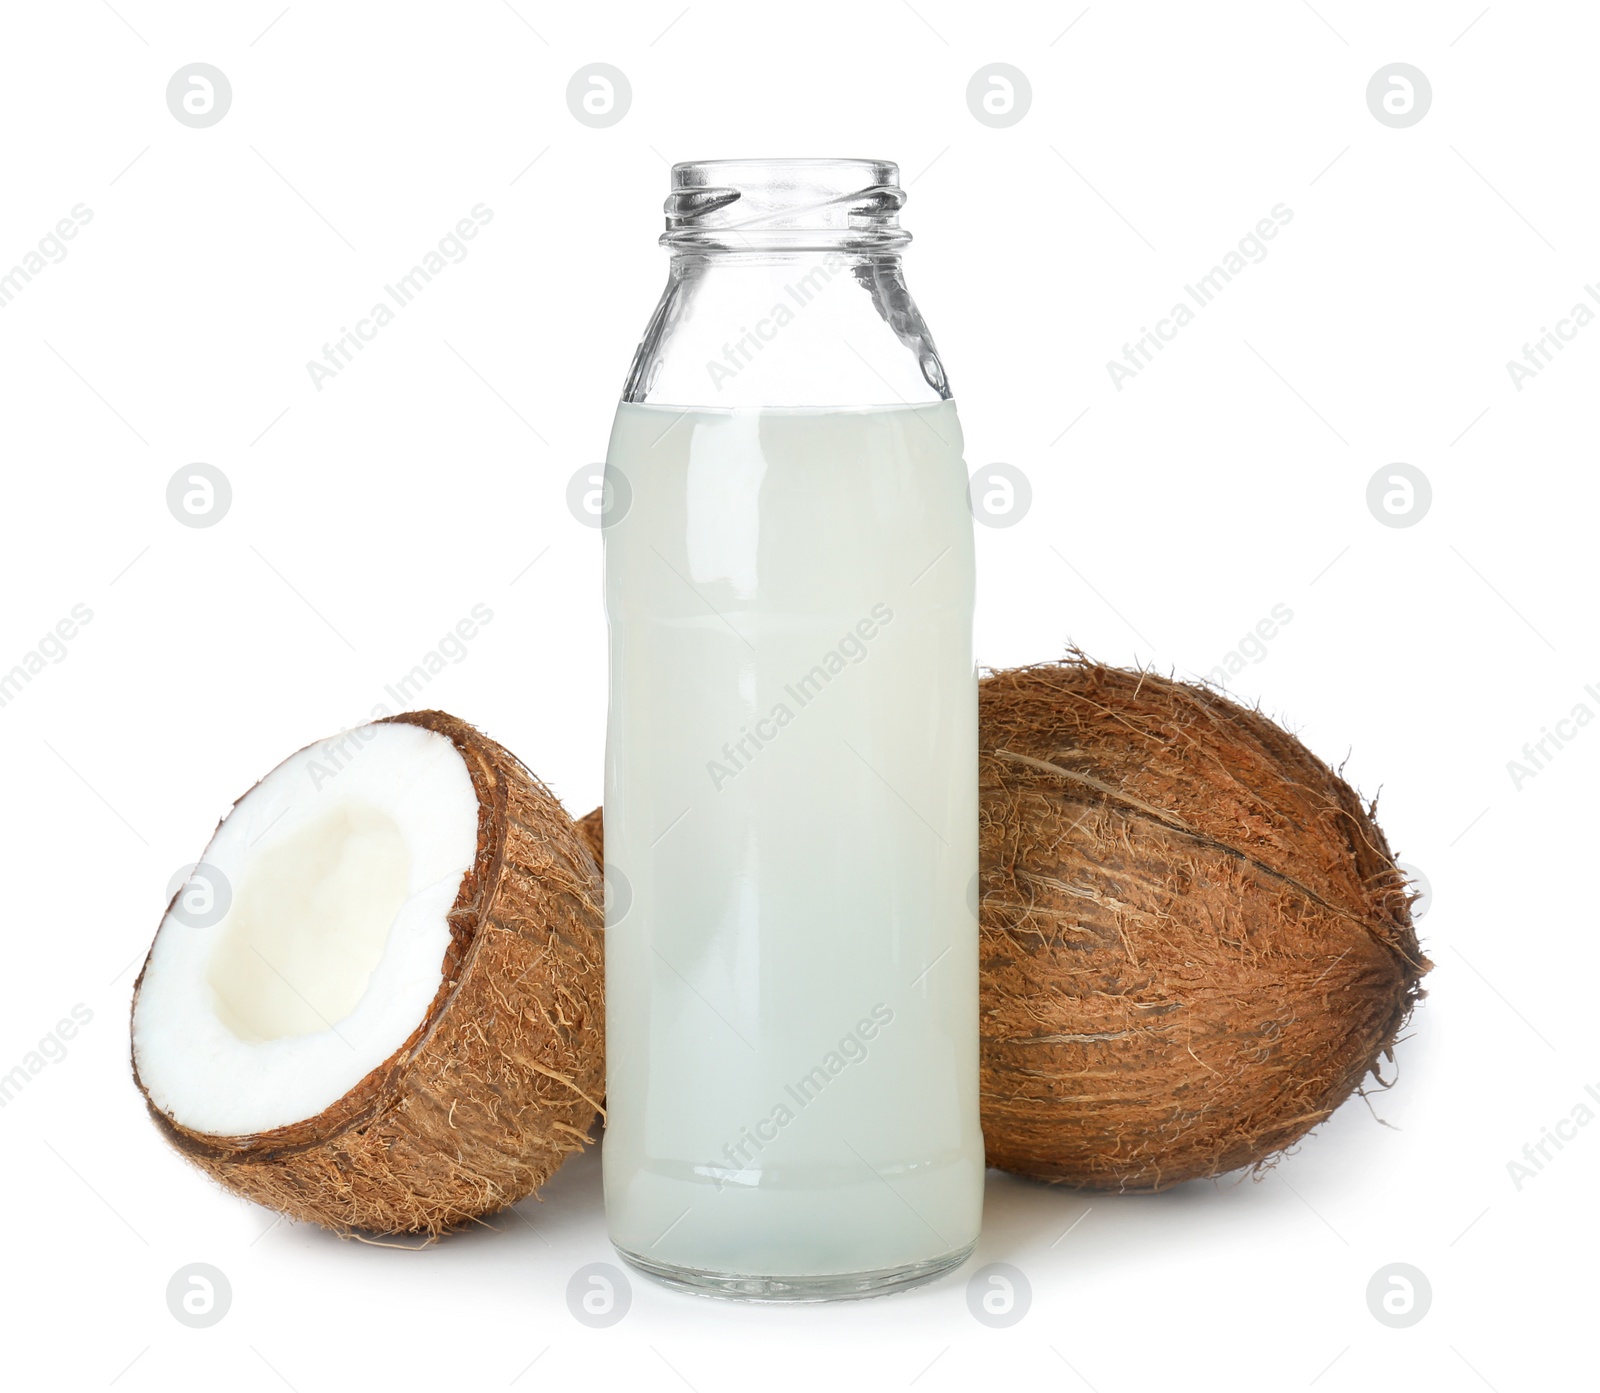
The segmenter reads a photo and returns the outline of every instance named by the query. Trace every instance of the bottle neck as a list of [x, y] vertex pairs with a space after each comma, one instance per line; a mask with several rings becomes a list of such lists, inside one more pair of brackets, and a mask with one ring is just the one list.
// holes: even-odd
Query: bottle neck
[[895, 252], [843, 245], [836, 239], [819, 246], [675, 247], [666, 287], [634, 359], [622, 399], [629, 402], [704, 408], [797, 407], [855, 407], [932, 404], [951, 395], [938, 353], [905, 284], [900, 258]]
[[700, 160], [674, 165], [662, 243], [673, 252], [667, 287], [639, 347], [624, 390], [623, 401], [685, 408], [856, 407], [930, 404], [950, 397], [939, 357], [904, 283], [898, 253], [911, 239], [897, 219], [906, 197], [893, 162], [863, 159]]
[[894, 163], [870, 160], [695, 161], [673, 167], [673, 191], [665, 201], [666, 229], [660, 243], [676, 252], [757, 253], [764, 251], [894, 253], [910, 242], [910, 234], [899, 226], [898, 215], [906, 200]]

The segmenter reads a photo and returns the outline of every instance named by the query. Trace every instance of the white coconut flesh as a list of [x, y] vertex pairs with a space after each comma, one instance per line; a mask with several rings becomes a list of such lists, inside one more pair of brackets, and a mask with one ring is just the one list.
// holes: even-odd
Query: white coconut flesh
[[417, 725], [385, 722], [309, 747], [278, 766], [232, 809], [201, 858], [232, 891], [223, 917], [169, 910], [154, 941], [135, 1006], [132, 1035], [137, 1072], [153, 1103], [175, 1121], [197, 1132], [223, 1136], [253, 1135], [309, 1119], [338, 1101], [401, 1046], [422, 1021], [439, 988], [450, 934], [447, 918], [477, 849], [478, 801], [465, 761], [448, 738]]

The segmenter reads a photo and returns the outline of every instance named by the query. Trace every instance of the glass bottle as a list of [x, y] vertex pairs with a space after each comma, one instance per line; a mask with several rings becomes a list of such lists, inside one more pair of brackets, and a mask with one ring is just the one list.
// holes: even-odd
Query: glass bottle
[[973, 545], [960, 424], [941, 363], [901, 276], [898, 167], [882, 160], [701, 161], [674, 166], [663, 243], [672, 253], [668, 283], [635, 356], [610, 439], [603, 509], [611, 673], [606, 773], [608, 1116], [603, 1161], [609, 1232], [624, 1260], [663, 1280], [703, 1292], [766, 1300], [864, 1297], [930, 1278], [962, 1262], [977, 1241], [985, 1160], [978, 1116], [976, 679], [971, 654]]

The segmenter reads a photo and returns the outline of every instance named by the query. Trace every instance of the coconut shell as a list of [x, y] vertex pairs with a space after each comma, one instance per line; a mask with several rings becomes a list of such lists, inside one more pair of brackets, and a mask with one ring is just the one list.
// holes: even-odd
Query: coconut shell
[[451, 933], [440, 986], [422, 1021], [394, 1054], [328, 1109], [302, 1122], [247, 1137], [194, 1132], [160, 1111], [135, 1075], [157, 1125], [179, 1151], [230, 1190], [288, 1215], [338, 1230], [435, 1235], [515, 1202], [542, 1186], [567, 1155], [584, 1147], [604, 1089], [601, 879], [594, 860], [561, 805], [508, 751], [469, 725], [442, 712], [426, 711], [392, 716], [448, 737], [466, 762], [479, 803], [477, 850], [449, 917]]
[[995, 672], [980, 683], [981, 1114], [990, 1164], [1037, 1179], [1096, 1189], [1151, 1191], [1261, 1163], [1308, 1134], [1389, 1058], [1428, 971], [1409, 913], [1411, 893], [1369, 808], [1338, 775], [1275, 723], [1207, 688], [1097, 665], [1075, 654], [1064, 662]]

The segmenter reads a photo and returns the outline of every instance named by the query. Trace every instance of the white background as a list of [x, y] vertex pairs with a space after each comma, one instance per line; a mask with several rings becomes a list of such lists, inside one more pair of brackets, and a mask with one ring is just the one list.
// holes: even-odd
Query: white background
[[[464, 1379], [468, 1386], [907, 1387], [1540, 1389], [1589, 1382], [1599, 1127], [1586, 1128], [1518, 1191], [1506, 1166], [1596, 1085], [1592, 861], [1600, 730], [1592, 725], [1517, 790], [1506, 764], [1600, 682], [1593, 609], [1595, 326], [1518, 392], [1505, 365], [1597, 283], [1595, 13], [1580, 4], [1072, 4], [734, 3], [205, 6], [71, 0], [5, 9], [0, 270], [20, 259], [79, 202], [94, 218], [0, 313], [4, 472], [0, 670], [81, 603], [94, 619], [0, 714], [7, 971], [0, 982], [0, 1072], [20, 1062], [80, 1002], [94, 1020], [0, 1112], [0, 1192], [7, 1196], [3, 1361], [29, 1387], [306, 1389]], [[1070, 639], [1101, 659], [1204, 674], [1280, 602], [1295, 617], [1233, 683], [1380, 800], [1388, 837], [1433, 886], [1423, 938], [1436, 966], [1389, 1092], [1353, 1101], [1264, 1180], [1191, 1185], [1157, 1198], [1090, 1197], [992, 1176], [977, 1260], [935, 1287], [875, 1302], [802, 1311], [722, 1305], [635, 1283], [628, 1317], [593, 1331], [567, 1313], [570, 1274], [609, 1255], [594, 1160], [576, 1161], [514, 1215], [418, 1254], [342, 1242], [225, 1196], [164, 1148], [128, 1079], [128, 990], [177, 868], [196, 858], [224, 807], [292, 749], [357, 721], [477, 602], [495, 618], [425, 695], [506, 741], [579, 814], [599, 800], [605, 686], [598, 536], [567, 513], [566, 480], [602, 454], [617, 389], [665, 274], [658, 213], [672, 159], [787, 154], [887, 156], [910, 183], [908, 276], [955, 383], [973, 465], [1006, 460], [1032, 479], [1034, 510], [1012, 530], [980, 530], [979, 660], [994, 666], [1054, 657]], [[321, 392], [304, 366], [480, 201], [494, 213], [469, 250]], [[1139, 378], [1116, 390], [1105, 365], [1279, 202], [1294, 218]], [[229, 1275], [233, 1307], [208, 1331], [179, 1325], [164, 1303], [169, 1276], [199, 1260]], [[568, 77], [597, 60], [629, 75], [633, 107], [608, 130], [579, 125], [564, 102]], [[214, 528], [180, 527], [164, 504], [168, 478], [197, 461], [228, 475], [234, 503]], [[1366, 1308], [1368, 1278], [1395, 1260], [1428, 1274], [1433, 1306], [1411, 1329], [1386, 1329]], [[221, 123], [191, 130], [167, 111], [167, 79], [193, 60], [222, 68], [234, 94]], [[1393, 60], [1421, 67], [1434, 91], [1424, 120], [1393, 130], [1367, 110], [1367, 80]], [[1032, 109], [1009, 129], [986, 128], [966, 108], [967, 81], [992, 60], [1028, 74]], [[1365, 505], [1368, 479], [1396, 461], [1426, 473], [1434, 502], [1415, 527], [1382, 527]], [[1007, 1330], [968, 1315], [966, 1278], [991, 1261], [1026, 1273], [1033, 1307]]]

